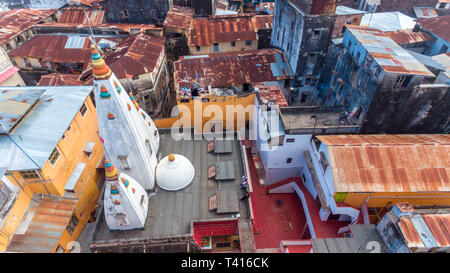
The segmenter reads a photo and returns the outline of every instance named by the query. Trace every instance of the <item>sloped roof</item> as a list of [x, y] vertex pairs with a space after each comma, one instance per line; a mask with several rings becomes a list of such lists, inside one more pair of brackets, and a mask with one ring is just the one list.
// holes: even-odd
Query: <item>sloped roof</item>
[[58, 86], [48, 87], [38, 86], [34, 87], [28, 86], [26, 87], [6, 87], [0, 88], [0, 93], [5, 90], [26, 92], [30, 91], [39, 90], [43, 91], [39, 101], [32, 110], [27, 113], [11, 132], [7, 135], [0, 135], [0, 166], [5, 166], [9, 171], [22, 170], [39, 169], [44, 165], [53, 150], [89, 95], [92, 90], [92, 86]]
[[428, 41], [433, 39], [431, 36], [426, 33], [422, 31], [414, 32], [411, 30], [397, 30], [399, 31], [385, 32], [385, 34], [398, 44], [403, 45], [407, 44], [423, 42]]
[[81, 9], [70, 9], [66, 10], [63, 10], [63, 11], [58, 21], [58, 23], [78, 24], [88, 24], [88, 19], [87, 21], [86, 14], [89, 19], [91, 25], [102, 24], [104, 20], [104, 15], [105, 11], [103, 10], [90, 10], [86, 11]]
[[425, 18], [417, 20], [417, 24], [418, 22], [424, 28], [436, 35], [447, 41], [450, 41], [450, 15], [444, 15], [446, 16], [442, 16], [430, 18]]
[[220, 53], [214, 53], [207, 55], [202, 55], [184, 56], [174, 63], [175, 68], [174, 75], [175, 86], [179, 88], [185, 87], [192, 88], [192, 81], [197, 81], [200, 86], [205, 88], [211, 84], [211, 87], [229, 87], [246, 83], [258, 83], [292, 78], [292, 72], [282, 51], [275, 49], [262, 49], [258, 50], [252, 50], [236, 52]]
[[369, 27], [379, 29], [383, 31], [394, 31], [402, 29], [413, 29], [416, 23], [414, 18], [408, 16], [400, 12], [381, 12], [377, 13], [368, 13], [363, 15], [360, 25]]
[[105, 59], [106, 63], [119, 79], [126, 78], [127, 74], [132, 76], [152, 72], [157, 64], [157, 61], [159, 57], [164, 50], [165, 39], [160, 37], [140, 33], [128, 37], [118, 44], [116, 50]]
[[1, 45], [13, 38], [19, 34], [42, 21], [56, 12], [56, 9], [47, 9], [43, 10], [35, 9], [12, 9], [14, 10], [0, 12], [0, 45]]
[[450, 191], [450, 136], [446, 135], [340, 135], [316, 136], [321, 142], [327, 146], [329, 161], [336, 192], [425, 192]]
[[189, 46], [203, 46], [215, 43], [252, 40], [256, 40], [257, 38], [254, 25], [251, 16], [228, 16], [224, 16], [211, 18], [193, 19], [191, 28], [189, 40], [188, 42]]
[[255, 30], [264, 29], [272, 29], [273, 19], [273, 15], [257, 15], [251, 18], [254, 24]]
[[183, 29], [189, 30], [191, 23], [193, 19], [194, 11], [192, 8], [176, 6], [174, 4], [169, 10], [164, 21], [163, 26]]

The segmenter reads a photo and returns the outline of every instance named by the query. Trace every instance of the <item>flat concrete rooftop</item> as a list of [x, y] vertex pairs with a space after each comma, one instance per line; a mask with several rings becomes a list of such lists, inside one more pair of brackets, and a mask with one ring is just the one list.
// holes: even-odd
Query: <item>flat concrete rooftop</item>
[[280, 108], [281, 115], [284, 125], [287, 130], [298, 129], [328, 127], [334, 127], [339, 126], [339, 122], [344, 112], [342, 107], [287, 107], [285, 108]]
[[[240, 188], [240, 184], [244, 171], [241, 148], [238, 140], [231, 140], [232, 153], [223, 154], [207, 153], [208, 140], [174, 140], [171, 135], [170, 130], [160, 130], [161, 142], [157, 158], [162, 159], [170, 153], [181, 154], [191, 160], [196, 172], [193, 182], [182, 190], [171, 192], [156, 186], [156, 191], [149, 194], [149, 209], [144, 229], [128, 231], [110, 231], [104, 219], [103, 208], [103, 200], [98, 201], [100, 205], [97, 224], [91, 243], [101, 244], [114, 241], [154, 239], [181, 236], [191, 236], [191, 221], [231, 218], [234, 213], [219, 213], [209, 210], [208, 200], [219, 191], [234, 191], [237, 195], [239, 206], [239, 211], [241, 218], [248, 218], [247, 199], [240, 201], [244, 193]], [[208, 179], [208, 167], [222, 161], [231, 161], [234, 167], [234, 179], [223, 181], [217, 181], [213, 179]]]

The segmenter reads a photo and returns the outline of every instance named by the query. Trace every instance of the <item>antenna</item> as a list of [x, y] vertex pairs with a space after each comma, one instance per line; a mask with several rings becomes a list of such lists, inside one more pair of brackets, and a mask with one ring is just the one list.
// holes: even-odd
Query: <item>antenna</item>
[[83, 9], [84, 14], [87, 21], [88, 25], [91, 35], [90, 34], [89, 39], [94, 46], [95, 46], [97, 50], [99, 50], [102, 55], [103, 53], [101, 49], [97, 44], [95, 41], [94, 36], [90, 22], [89, 16], [87, 15], [86, 10]]

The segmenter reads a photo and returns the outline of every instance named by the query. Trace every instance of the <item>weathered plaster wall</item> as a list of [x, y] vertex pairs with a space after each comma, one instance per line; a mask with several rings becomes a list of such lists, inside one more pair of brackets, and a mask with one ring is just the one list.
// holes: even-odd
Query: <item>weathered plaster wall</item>
[[126, 1], [114, 0], [106, 0], [101, 2], [101, 4], [104, 8], [106, 12], [106, 17], [108, 22], [129, 23], [162, 23], [164, 20], [169, 8], [169, 4], [167, 0], [130, 0]]

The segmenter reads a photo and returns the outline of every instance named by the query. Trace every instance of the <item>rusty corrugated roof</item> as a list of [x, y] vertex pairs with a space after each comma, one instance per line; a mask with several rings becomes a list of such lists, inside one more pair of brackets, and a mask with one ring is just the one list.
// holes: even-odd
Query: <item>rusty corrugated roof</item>
[[417, 22], [418, 23], [424, 28], [436, 35], [447, 41], [450, 41], [450, 15], [444, 15], [446, 16], [441, 16], [429, 18], [418, 19]]
[[415, 192], [450, 191], [450, 135], [332, 135], [330, 136], [316, 136], [321, 141], [327, 145], [329, 160], [336, 192]]
[[29, 225], [24, 234], [15, 234], [11, 240], [7, 248], [8, 252], [46, 253], [53, 252], [56, 247], [61, 236], [70, 221], [78, 200], [74, 199], [64, 198], [50, 196], [46, 196], [44, 200], [39, 200], [40, 204], [30, 209], [35, 213]]
[[1, 45], [10, 40], [19, 34], [33, 26], [39, 23], [50, 16], [57, 11], [54, 9], [47, 9], [43, 10], [35, 9], [12, 9], [14, 10], [0, 12], [0, 45]]
[[273, 19], [273, 15], [257, 15], [251, 18], [254, 24], [255, 29], [257, 30], [262, 29], [272, 29]]
[[288, 104], [279, 86], [272, 86], [260, 84], [256, 84], [251, 87], [258, 88], [258, 92], [261, 99], [266, 100], [275, 104], [281, 107], [288, 107]]
[[428, 41], [433, 39], [431, 36], [424, 32], [423, 31], [415, 32], [411, 30], [400, 30], [396, 31], [393, 31], [385, 32], [385, 34], [398, 44], [403, 45], [422, 42]]
[[228, 16], [216, 16], [208, 18], [197, 19], [193, 19], [189, 36], [189, 46], [203, 46], [215, 43], [252, 40], [257, 40], [257, 37], [254, 25], [251, 16]]
[[[91, 57], [91, 52], [89, 47], [91, 43], [88, 36], [74, 35], [61, 35], [43, 34], [41, 35], [37, 35], [17, 48], [11, 51], [8, 55], [15, 57], [30, 57], [42, 59], [42, 61], [57, 62], [82, 63], [88, 63]], [[105, 39], [117, 42], [121, 39], [113, 37], [105, 37]], [[97, 35], [94, 39], [98, 42], [102, 37]], [[73, 43], [68, 40], [73, 39]]]
[[66, 10], [63, 10], [63, 11], [58, 21], [58, 23], [79, 24], [88, 24], [88, 19], [87, 21], [86, 14], [90, 21], [90, 24], [93, 25], [102, 24], [104, 20], [104, 10], [92, 10], [86, 11], [82, 9], [70, 9]]
[[176, 6], [172, 6], [169, 10], [164, 21], [163, 26], [168, 27], [184, 29], [188, 30], [190, 27], [191, 23], [193, 19], [194, 11], [192, 8]]
[[71, 86], [84, 85], [84, 83], [83, 82], [79, 80], [79, 75], [75, 74], [71, 74], [51, 73], [53, 74], [42, 75], [38, 85], [41, 86]]
[[229, 87], [247, 83], [259, 83], [293, 78], [292, 77], [292, 72], [282, 51], [275, 49], [262, 49], [258, 50], [252, 50], [236, 52], [220, 53], [213, 53], [208, 55], [184, 56], [174, 63], [175, 68], [174, 75], [175, 88], [179, 89], [183, 87], [192, 88], [192, 82], [197, 81], [200, 86], [205, 88], [211, 85], [211, 87]]

